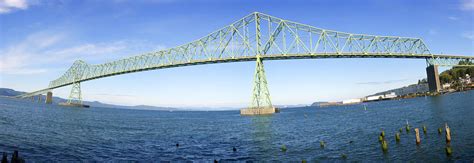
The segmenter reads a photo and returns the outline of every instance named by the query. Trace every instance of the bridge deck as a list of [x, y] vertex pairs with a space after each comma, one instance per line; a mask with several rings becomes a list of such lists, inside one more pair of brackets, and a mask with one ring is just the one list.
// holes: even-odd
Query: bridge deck
[[307, 59], [340, 58], [402, 58], [425, 59], [429, 65], [454, 66], [474, 60], [473, 56], [432, 55], [422, 39], [418, 38], [391, 36], [380, 36], [361, 34], [356, 34], [324, 29], [279, 18], [262, 13], [254, 12], [235, 22], [210, 34], [186, 44], [160, 51], [147, 53], [97, 65], [92, 65], [80, 60], [76, 61], [61, 77], [50, 82], [47, 88], [17, 97], [27, 97], [74, 83], [97, 79], [105, 77], [150, 70], [194, 65], [231, 62], [255, 61], [258, 55], [264, 60]]

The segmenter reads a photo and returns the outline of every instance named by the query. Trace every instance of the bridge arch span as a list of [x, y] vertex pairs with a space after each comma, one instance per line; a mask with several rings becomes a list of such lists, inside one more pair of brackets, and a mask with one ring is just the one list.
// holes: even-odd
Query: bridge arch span
[[261, 100], [268, 101], [269, 95], [267, 88], [262, 60], [305, 59], [332, 58], [392, 58], [425, 59], [429, 65], [454, 66], [474, 60], [471, 56], [432, 55], [422, 39], [416, 38], [392, 36], [380, 36], [348, 33], [324, 29], [279, 18], [262, 13], [254, 12], [227, 26], [189, 43], [163, 50], [134, 56], [114, 61], [96, 65], [92, 65], [80, 60], [76, 61], [62, 76], [50, 82], [48, 88], [18, 96], [27, 97], [43, 93], [43, 92], [73, 84], [105, 77], [158, 69], [205, 64], [232, 62], [257, 61], [255, 77], [253, 101], [250, 108], [267, 108], [271, 106], [271, 102], [260, 105]]

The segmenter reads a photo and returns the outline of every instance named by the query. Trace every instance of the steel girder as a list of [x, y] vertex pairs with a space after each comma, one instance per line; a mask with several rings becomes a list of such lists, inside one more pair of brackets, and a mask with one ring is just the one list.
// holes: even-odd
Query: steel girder
[[271, 100], [269, 91], [268, 87], [268, 83], [266, 77], [263, 63], [260, 57], [258, 56], [257, 55], [255, 74], [254, 72], [253, 92], [251, 98], [251, 102], [249, 108], [253, 109], [264, 108], [269, 108], [273, 107]]
[[82, 61], [77, 61], [59, 78], [50, 82], [47, 88], [20, 96], [27, 97], [53, 89], [84, 81], [128, 73], [157, 69], [202, 64], [207, 64], [227, 62], [255, 61], [259, 54], [263, 60], [282, 59], [315, 58], [348, 58], [352, 57], [363, 58], [420, 58], [427, 59], [428, 64], [438, 64], [448, 66], [458, 65], [455, 61], [471, 59], [474, 57], [443, 57], [437, 58], [437, 55], [432, 55], [422, 39], [416, 38], [389, 36], [380, 36], [348, 33], [323, 29], [275, 17], [261, 13], [255, 12], [237, 21], [206, 36], [186, 44], [164, 50], [147, 53], [106, 63], [95, 65], [88, 64]]
[[427, 64], [429, 65], [448, 66], [474, 66], [473, 61], [474, 61], [474, 57], [450, 56], [437, 55], [426, 59]]

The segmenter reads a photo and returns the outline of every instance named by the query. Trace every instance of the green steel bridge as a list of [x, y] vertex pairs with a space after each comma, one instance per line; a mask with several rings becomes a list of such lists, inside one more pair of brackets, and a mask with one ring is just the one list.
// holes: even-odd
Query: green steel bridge
[[430, 53], [429, 49], [422, 39], [405, 37], [389, 36], [381, 36], [349, 33], [323, 29], [279, 18], [262, 13], [254, 12], [231, 24], [194, 41], [169, 49], [147, 53], [97, 65], [92, 65], [78, 59], [62, 76], [50, 82], [47, 88], [17, 96], [21, 98], [25, 98], [43, 94], [64, 86], [73, 85], [69, 98], [68, 103], [82, 104], [80, 83], [90, 80], [136, 72], [193, 65], [231, 62], [256, 61], [256, 70], [254, 75], [253, 92], [249, 108], [267, 108], [272, 106], [263, 64], [263, 60], [306, 59], [339, 58], [391, 58], [424, 59], [429, 67], [434, 67], [435, 77], [431, 78], [427, 68], [428, 80], [436, 80], [433, 90], [439, 89], [439, 79], [437, 79], [437, 66], [473, 66], [470, 62], [474, 60], [473, 56], [438, 55]]

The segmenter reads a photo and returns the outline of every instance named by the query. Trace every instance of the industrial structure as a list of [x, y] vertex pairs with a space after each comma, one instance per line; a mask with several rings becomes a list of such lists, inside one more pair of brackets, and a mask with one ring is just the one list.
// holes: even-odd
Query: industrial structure
[[323, 29], [275, 17], [262, 13], [254, 12], [237, 21], [206, 36], [186, 44], [169, 49], [142, 54], [107, 63], [92, 65], [80, 60], [76, 61], [62, 76], [50, 82], [47, 88], [17, 96], [21, 98], [31, 97], [47, 93], [46, 102], [51, 104], [52, 90], [61, 87], [72, 85], [72, 89], [69, 97], [68, 103], [73, 105], [82, 104], [81, 83], [87, 81], [112, 76], [144, 71], [185, 66], [231, 62], [256, 61], [256, 67], [253, 83], [253, 91], [249, 107], [241, 110], [241, 115], [249, 115], [272, 114], [277, 110], [272, 104], [265, 74], [263, 61], [274, 60], [297, 59], [351, 58], [391, 58], [424, 59], [427, 64], [427, 73], [430, 91], [439, 91], [440, 87], [437, 69], [438, 66], [474, 66], [469, 64], [474, 58], [470, 56], [432, 55], [422, 39], [392, 36], [380, 36], [348, 33]]

